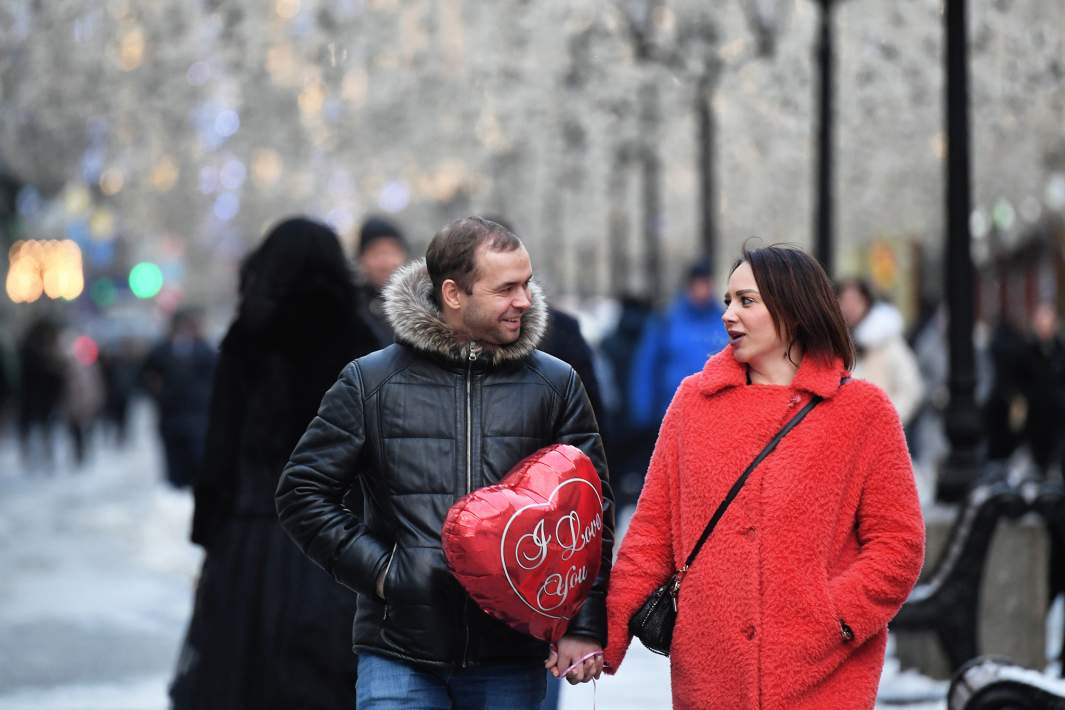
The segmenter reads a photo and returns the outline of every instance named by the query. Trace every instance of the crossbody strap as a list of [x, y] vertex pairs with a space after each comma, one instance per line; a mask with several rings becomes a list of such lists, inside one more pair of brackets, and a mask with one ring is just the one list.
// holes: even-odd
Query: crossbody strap
[[[716, 510], [687, 559], [683, 568], [677, 572], [681, 578], [688, 570], [699, 552], [728, 507], [738, 494], [753, 471], [777, 446], [782, 439], [815, 407], [823, 400], [821, 396], [813, 396], [811, 400], [793, 417], [784, 425], [740, 475]], [[679, 587], [680, 578], [676, 582], [676, 587]]]

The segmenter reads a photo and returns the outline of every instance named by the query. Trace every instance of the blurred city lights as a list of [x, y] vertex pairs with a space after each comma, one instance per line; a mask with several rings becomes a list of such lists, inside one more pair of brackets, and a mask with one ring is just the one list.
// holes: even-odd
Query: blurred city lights
[[102, 193], [108, 196], [112, 196], [118, 193], [124, 188], [125, 178], [123, 171], [119, 168], [115, 167], [109, 167], [100, 175], [99, 184]]
[[299, 95], [298, 101], [301, 112], [307, 117], [312, 117], [317, 115], [321, 112], [325, 99], [325, 91], [320, 81], [313, 81], [308, 83]]
[[90, 298], [99, 308], [108, 308], [116, 302], [117, 298], [117, 289], [113, 281], [109, 278], [104, 277], [96, 280], [92, 285], [90, 289]]
[[99, 348], [96, 342], [90, 336], [81, 335], [74, 339], [72, 346], [74, 357], [82, 364], [86, 366], [92, 365], [97, 361], [99, 354]]
[[186, 73], [186, 78], [189, 83], [194, 86], [200, 86], [207, 83], [213, 77], [213, 69], [207, 61], [199, 60], [190, 65]]
[[212, 211], [215, 217], [222, 222], [227, 222], [237, 215], [240, 209], [240, 203], [239, 196], [234, 192], [222, 192], [216, 199], [213, 206]]
[[119, 56], [119, 66], [124, 71], [132, 71], [142, 64], [145, 47], [145, 38], [143, 30], [139, 27], [133, 27], [124, 33], [120, 41]]
[[276, 13], [282, 20], [290, 20], [300, 13], [301, 0], [277, 0], [275, 6]]
[[150, 299], [157, 295], [163, 286], [163, 275], [159, 266], [151, 262], [140, 262], [133, 267], [129, 274], [129, 286], [131, 291], [138, 299]]
[[341, 88], [341, 96], [355, 108], [361, 107], [366, 101], [368, 89], [368, 76], [365, 70], [356, 68], [349, 71], [345, 76]]
[[222, 166], [219, 172], [219, 180], [223, 188], [227, 190], [237, 190], [242, 186], [246, 178], [247, 170], [243, 162], [236, 158], [228, 158]]
[[169, 155], [161, 157], [152, 170], [149, 179], [154, 189], [160, 192], [166, 192], [172, 189], [176, 185], [179, 175], [179, 170], [173, 159]]
[[109, 209], [101, 207], [97, 209], [93, 212], [89, 222], [89, 229], [92, 239], [99, 241], [106, 241], [112, 239], [114, 235], [115, 219], [113, 214]]
[[268, 148], [258, 149], [254, 154], [252, 162], [252, 173], [255, 183], [260, 187], [268, 187], [274, 184], [280, 177], [283, 167], [282, 159], [275, 150]]
[[239, 114], [235, 111], [231, 109], [224, 109], [219, 111], [214, 121], [214, 129], [218, 136], [225, 138], [231, 137], [240, 129], [240, 121]]
[[406, 208], [410, 201], [410, 190], [406, 182], [401, 180], [393, 180], [386, 183], [381, 190], [378, 199], [378, 204], [380, 208], [388, 212], [394, 213], [399, 212]]
[[80, 215], [85, 213], [88, 209], [91, 203], [91, 197], [87, 189], [82, 185], [77, 185], [71, 187], [66, 190], [63, 198], [63, 205], [65, 212], [69, 215]]
[[992, 221], [997, 228], [1002, 231], [1007, 231], [1011, 229], [1015, 221], [1016, 215], [1015, 209], [1009, 201], [1005, 199], [1000, 199], [994, 206], [992, 212]]
[[70, 240], [25, 241], [19, 240], [9, 250], [9, 267], [5, 285], [8, 298], [15, 303], [31, 303], [37, 301], [43, 294], [52, 299], [74, 300], [83, 292], [84, 282], [81, 251], [76, 243]]
[[1045, 192], [1045, 200], [1047, 205], [1056, 210], [1065, 210], [1065, 173], [1055, 173], [1050, 179], [1047, 184]]

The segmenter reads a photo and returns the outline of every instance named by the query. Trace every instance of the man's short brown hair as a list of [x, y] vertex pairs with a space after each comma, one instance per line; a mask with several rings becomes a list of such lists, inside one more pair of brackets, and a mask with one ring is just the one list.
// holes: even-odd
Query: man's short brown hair
[[469, 216], [451, 222], [433, 236], [426, 253], [426, 266], [433, 285], [433, 295], [439, 304], [443, 282], [448, 279], [454, 280], [465, 293], [469, 294], [478, 277], [475, 258], [478, 249], [483, 245], [494, 251], [509, 252], [522, 247], [522, 242], [511, 230], [496, 222], [477, 216]]

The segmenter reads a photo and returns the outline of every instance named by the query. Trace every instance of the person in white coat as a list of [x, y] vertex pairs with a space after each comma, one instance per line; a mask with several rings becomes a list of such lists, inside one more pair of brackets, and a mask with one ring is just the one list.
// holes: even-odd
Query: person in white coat
[[852, 372], [853, 377], [870, 381], [883, 389], [888, 395], [904, 425], [910, 424], [919, 409], [925, 395], [925, 386], [915, 355], [904, 338], [904, 322], [900, 311], [893, 305], [875, 298], [868, 283], [864, 279], [853, 278], [841, 281], [836, 288], [843, 316], [851, 329], [856, 351], [855, 367]]

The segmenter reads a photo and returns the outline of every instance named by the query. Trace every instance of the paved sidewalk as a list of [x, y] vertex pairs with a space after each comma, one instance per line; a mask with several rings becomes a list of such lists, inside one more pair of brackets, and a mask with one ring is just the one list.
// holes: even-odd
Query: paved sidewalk
[[[22, 472], [11, 440], [0, 442], [0, 574], [0, 710], [164, 710], [167, 706], [166, 690], [190, 610], [192, 592], [202, 555], [187, 540], [192, 501], [187, 493], [173, 491], [164, 484], [150, 409], [141, 404], [135, 412], [131, 444], [127, 450], [100, 449], [85, 470], [76, 471], [62, 463], [53, 475]], [[668, 659], [650, 653], [637, 643], [631, 648], [620, 675], [579, 687], [564, 686], [561, 707], [565, 710], [585, 710], [594, 706], [602, 710], [644, 710], [670, 707]], [[897, 690], [909, 681], [889, 669], [884, 686]], [[942, 710], [943, 703], [890, 706]]]

